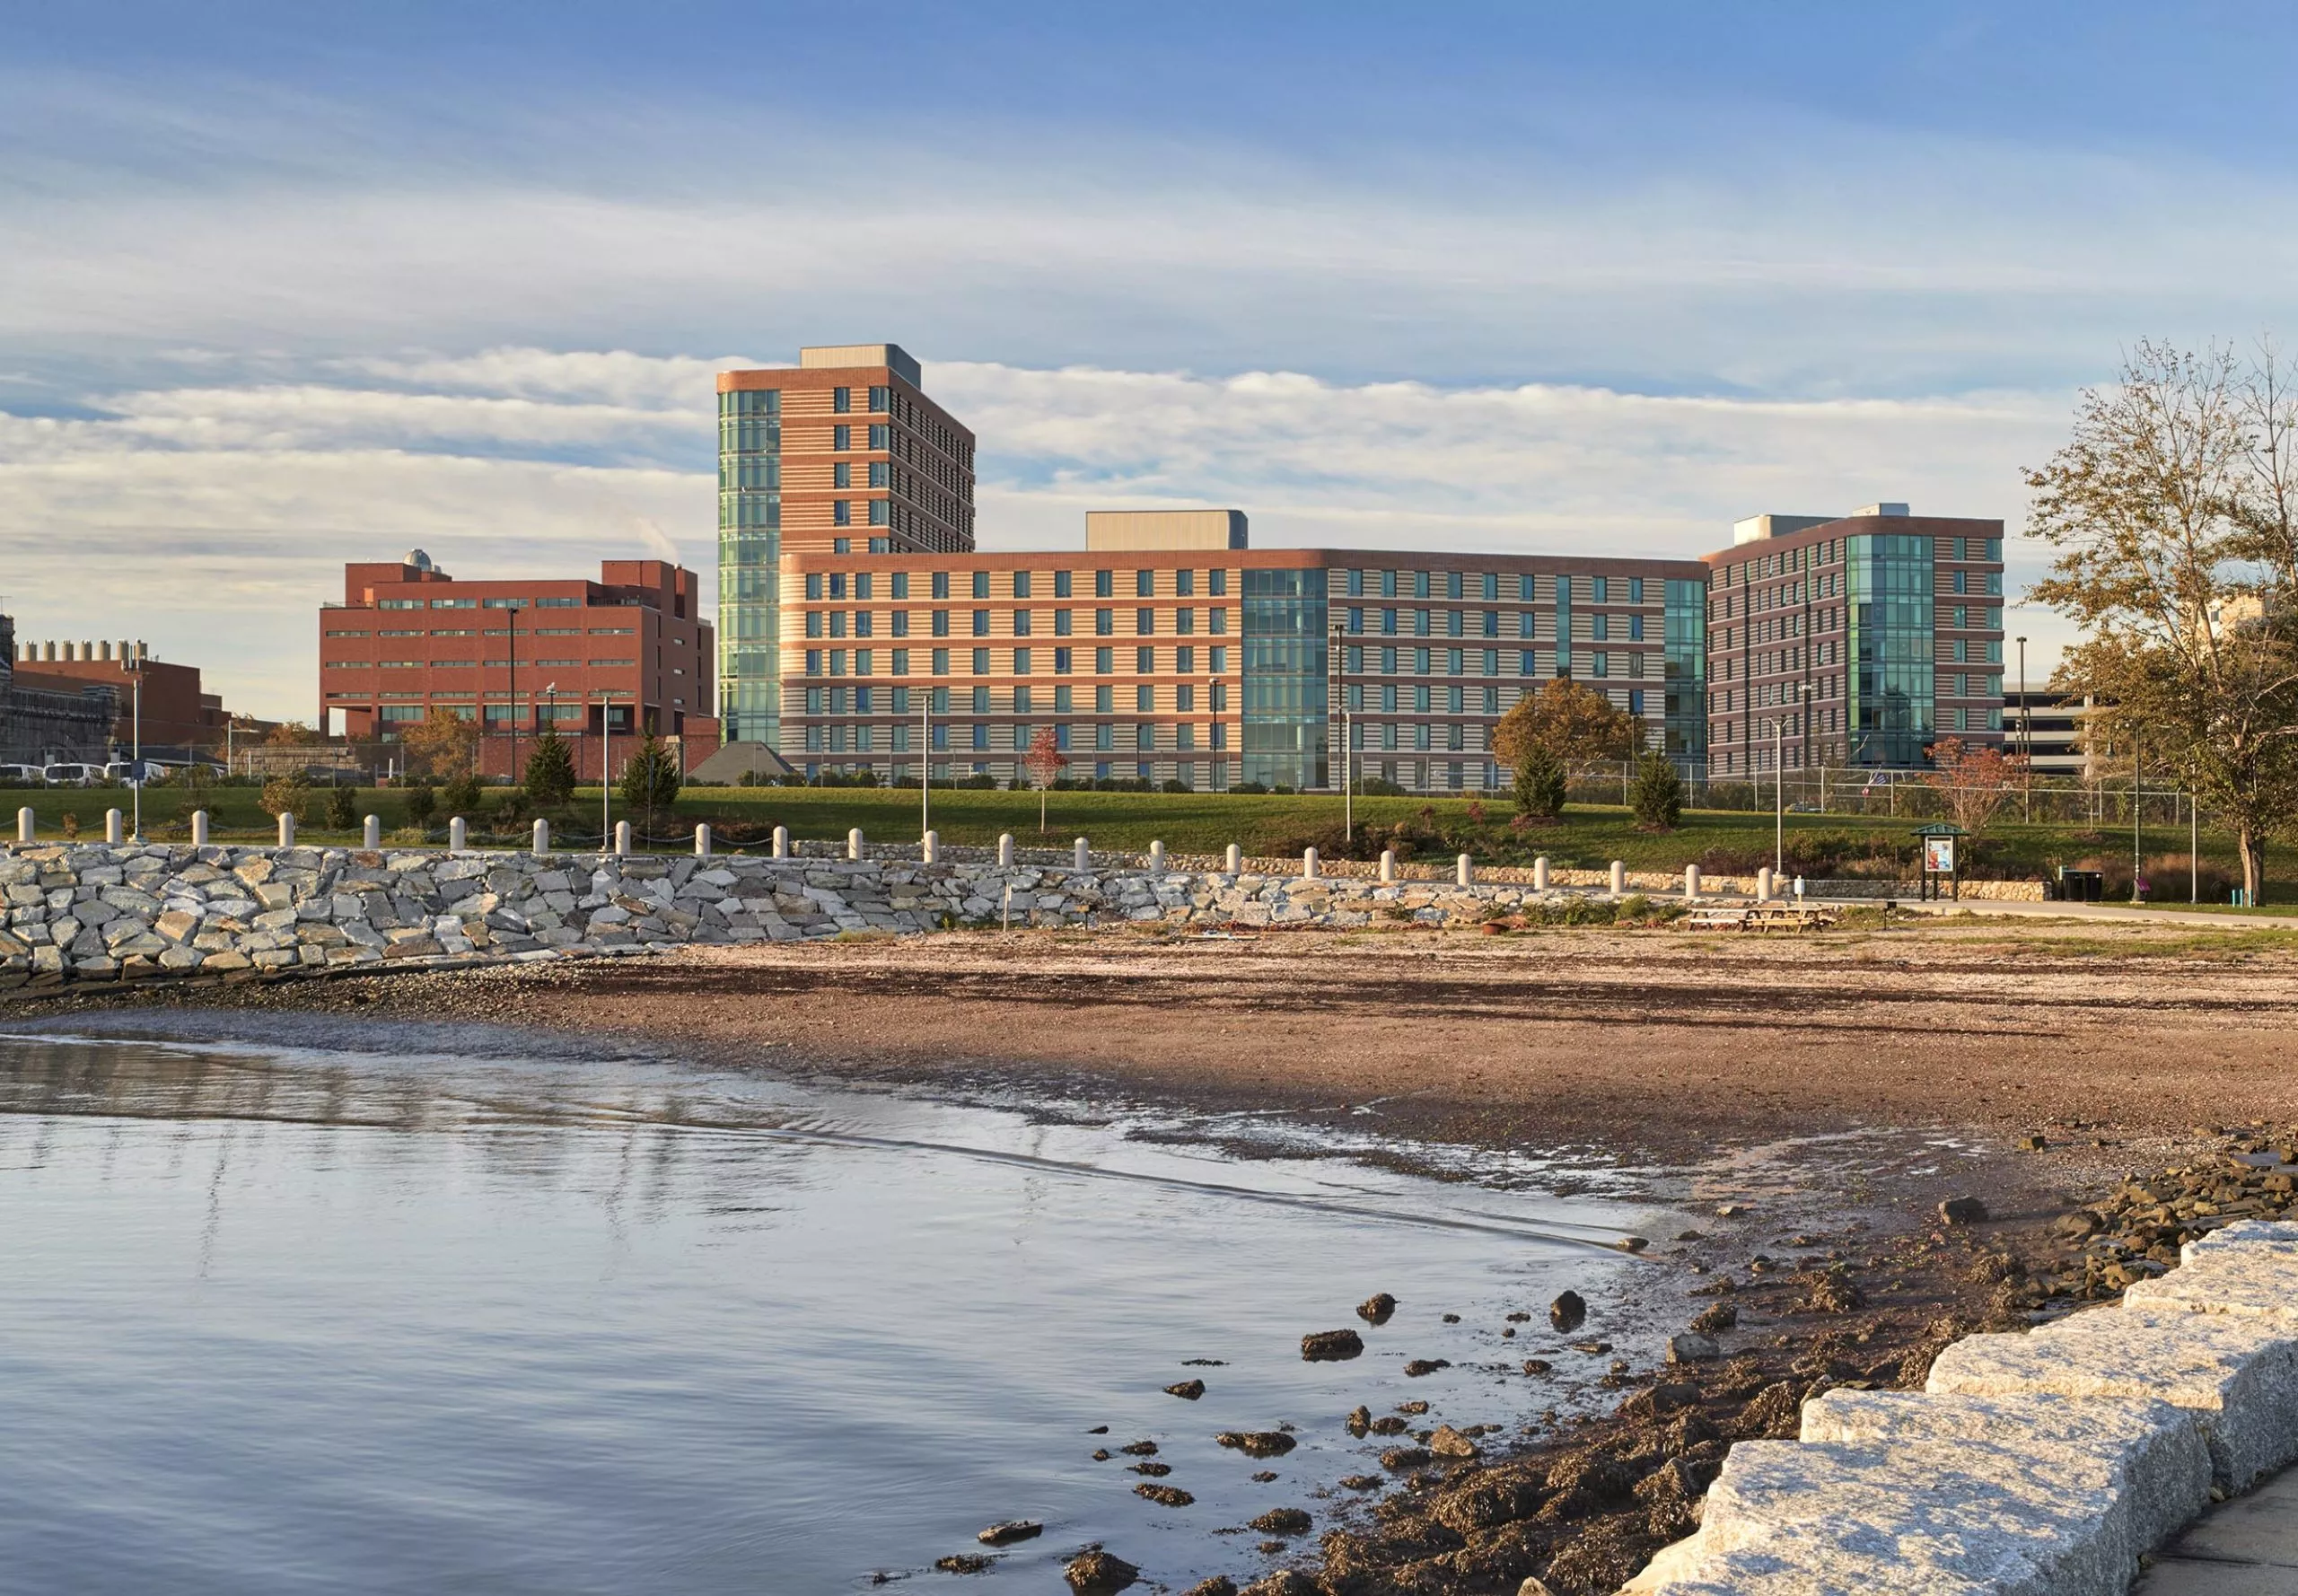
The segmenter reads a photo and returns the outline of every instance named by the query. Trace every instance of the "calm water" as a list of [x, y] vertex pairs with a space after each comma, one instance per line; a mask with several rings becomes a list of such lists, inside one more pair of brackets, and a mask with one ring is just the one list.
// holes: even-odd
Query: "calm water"
[[[1479, 1161], [1468, 1182], [1422, 1180], [1337, 1157], [1230, 1158], [1210, 1138], [1274, 1137], [1300, 1153], [1378, 1144], [1364, 1116], [1327, 1135], [1231, 1119], [1198, 1125], [1135, 1110], [1035, 1112], [645, 1063], [136, 1039], [0, 1039], [0, 1588], [59, 1592], [811, 1592], [865, 1589], [879, 1572], [957, 1592], [1051, 1592], [1063, 1558], [1098, 1539], [1168, 1583], [1267, 1568], [1250, 1536], [1211, 1534], [1277, 1504], [1307, 1506], [1322, 1528], [1363, 1503], [1331, 1482], [1376, 1464], [1338, 1422], [1351, 1407], [1427, 1397], [1443, 1419], [1520, 1424], [1561, 1393], [1513, 1370], [1557, 1345], [1542, 1319], [1504, 1341], [1503, 1317], [1574, 1285], [1599, 1305], [1591, 1327], [1642, 1360], [1656, 1346], [1621, 1297], [1660, 1272], [1594, 1244], [1678, 1222], [1627, 1199], [1551, 1194], [1566, 1173], [1531, 1157]], [[1354, 1323], [1353, 1304], [1385, 1288], [1405, 1305], [1353, 1364], [1302, 1364], [1300, 1334]], [[1152, 1438], [1196, 1506], [1162, 1509], [1131, 1495], [1137, 1478], [1091, 1451]], [[1048, 1532], [968, 1580], [932, 1570], [994, 1520], [1041, 1518]], [[1296, 1425], [1301, 1449], [1267, 1464], [1215, 1447], [1216, 1430]], [[1449, 1357], [1456, 1368], [1408, 1381], [1407, 1357]], [[1193, 1404], [1160, 1389], [1195, 1373], [1211, 1389]], [[1608, 1361], [1560, 1353], [1584, 1378]]]

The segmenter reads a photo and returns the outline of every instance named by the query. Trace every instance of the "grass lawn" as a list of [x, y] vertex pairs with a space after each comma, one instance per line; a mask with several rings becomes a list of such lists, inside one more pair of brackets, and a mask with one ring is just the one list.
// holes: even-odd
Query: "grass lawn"
[[[1082, 835], [1097, 846], [1138, 851], [1158, 839], [1176, 853], [1217, 853], [1234, 841], [1249, 854], [1291, 854], [1310, 844], [1337, 852], [1343, 802], [1333, 795], [1055, 792], [1047, 797], [1048, 830], [1039, 833], [1037, 794], [937, 787], [932, 795], [934, 829], [952, 845], [987, 845], [1009, 830], [1022, 845], [1064, 846]], [[1492, 863], [1518, 862], [1543, 853], [1558, 867], [1601, 868], [1616, 858], [1636, 869], [1673, 871], [1696, 859], [1711, 871], [1750, 870], [1772, 860], [1774, 831], [1771, 815], [1724, 811], [1688, 811], [1678, 830], [1657, 835], [1638, 830], [1626, 807], [1574, 803], [1555, 825], [1513, 829], [1510, 802], [1502, 794], [1484, 803], [1481, 823], [1470, 818], [1471, 800], [1359, 797], [1354, 805], [1360, 840], [1405, 825], [1423, 859], [1462, 850]], [[678, 831], [700, 820], [763, 831], [781, 823], [801, 838], [836, 839], [857, 826], [874, 840], [913, 840], [919, 832], [919, 795], [915, 789], [689, 788], [680, 797]], [[2059, 864], [2128, 868], [2129, 833], [2066, 825], [1997, 820], [1977, 844], [1988, 873], [2038, 877]], [[1864, 873], [1888, 873], [1880, 855], [1912, 856], [1912, 820], [1790, 813], [1785, 821], [1789, 868], [1820, 875], [1864, 857]], [[130, 808], [127, 789], [0, 789], [0, 813], [30, 802], [44, 837], [59, 837], [65, 813], [76, 814], [83, 837], [101, 837], [106, 807]], [[274, 834], [254, 787], [212, 788], [204, 799], [216, 839], [258, 840]], [[2185, 907], [2185, 834], [2168, 829], [2148, 838], [2148, 871], [2163, 907]], [[146, 794], [145, 829], [154, 837], [180, 836], [186, 800], [161, 786]], [[357, 812], [378, 814], [387, 832], [406, 825], [403, 793], [364, 788], [356, 795]], [[2209, 878], [2233, 872], [2231, 841], [2204, 834], [2205, 898], [2224, 900]], [[595, 837], [599, 791], [582, 791], [560, 829]], [[315, 789], [299, 835], [311, 841], [353, 840], [316, 823], [324, 813], [325, 789]], [[2285, 876], [2268, 899], [2290, 901], [2298, 882]]]

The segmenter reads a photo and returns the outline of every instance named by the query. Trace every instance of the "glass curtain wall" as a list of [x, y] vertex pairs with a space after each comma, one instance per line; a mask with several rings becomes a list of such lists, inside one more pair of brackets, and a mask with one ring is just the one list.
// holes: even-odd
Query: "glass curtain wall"
[[1325, 569], [1246, 569], [1242, 575], [1242, 777], [1245, 781], [1318, 789], [1329, 785], [1327, 633], [1329, 610]]
[[1665, 754], [1687, 777], [1704, 777], [1706, 766], [1706, 584], [1701, 581], [1670, 579], [1665, 582], [1663, 618], [1663, 661], [1664, 684], [1663, 746]]
[[719, 705], [724, 740], [779, 744], [778, 566], [780, 505], [780, 391], [762, 390], [720, 393], [719, 599], [717, 617]]
[[1846, 706], [1851, 763], [1873, 767], [1911, 767], [1924, 764], [1934, 735], [1934, 568], [1933, 539], [1922, 535], [1867, 535], [1846, 539], [1850, 699]]

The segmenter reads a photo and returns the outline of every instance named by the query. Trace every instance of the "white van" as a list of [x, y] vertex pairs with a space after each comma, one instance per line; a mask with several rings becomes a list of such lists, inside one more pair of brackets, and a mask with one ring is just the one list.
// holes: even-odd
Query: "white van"
[[[137, 760], [118, 760], [107, 763], [102, 768], [102, 778], [131, 785], [137, 785], [139, 781]], [[165, 779], [168, 769], [155, 760], [146, 759], [140, 762], [142, 782]]]
[[45, 766], [42, 775], [48, 784], [53, 785], [85, 785], [100, 773], [101, 767], [80, 763], [60, 762]]
[[0, 764], [0, 781], [25, 785], [41, 784], [45, 779], [40, 767], [18, 764]]

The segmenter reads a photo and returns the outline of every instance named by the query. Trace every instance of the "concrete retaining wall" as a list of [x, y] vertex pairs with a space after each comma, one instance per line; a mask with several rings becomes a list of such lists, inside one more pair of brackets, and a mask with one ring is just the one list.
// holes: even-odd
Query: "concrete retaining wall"
[[1092, 869], [890, 859], [558, 855], [304, 848], [74, 844], [0, 849], [0, 986], [415, 960], [428, 964], [620, 953], [680, 945], [807, 939], [853, 932], [918, 933], [956, 924], [1088, 925], [1147, 922], [1346, 928], [1393, 920], [1441, 926], [1473, 925], [1527, 905], [1585, 895], [1497, 881], [1459, 885], [1284, 876], [1095, 864]]
[[1699, 1531], [1663, 1551], [1625, 1591], [1669, 1596], [1761, 1596], [1866, 1591], [2082, 1596], [2127, 1591], [2143, 1555], [2162, 1547], [2217, 1497], [2241, 1491], [2298, 1458], [2298, 1225], [2242, 1221], [2185, 1246], [2178, 1271], [2130, 1287], [2119, 1306], [2087, 1311], [2029, 1333], [1968, 1337], [1938, 1356], [1924, 1393], [1831, 1390], [1804, 1405], [1801, 1440], [1737, 1444], [1707, 1495]]

